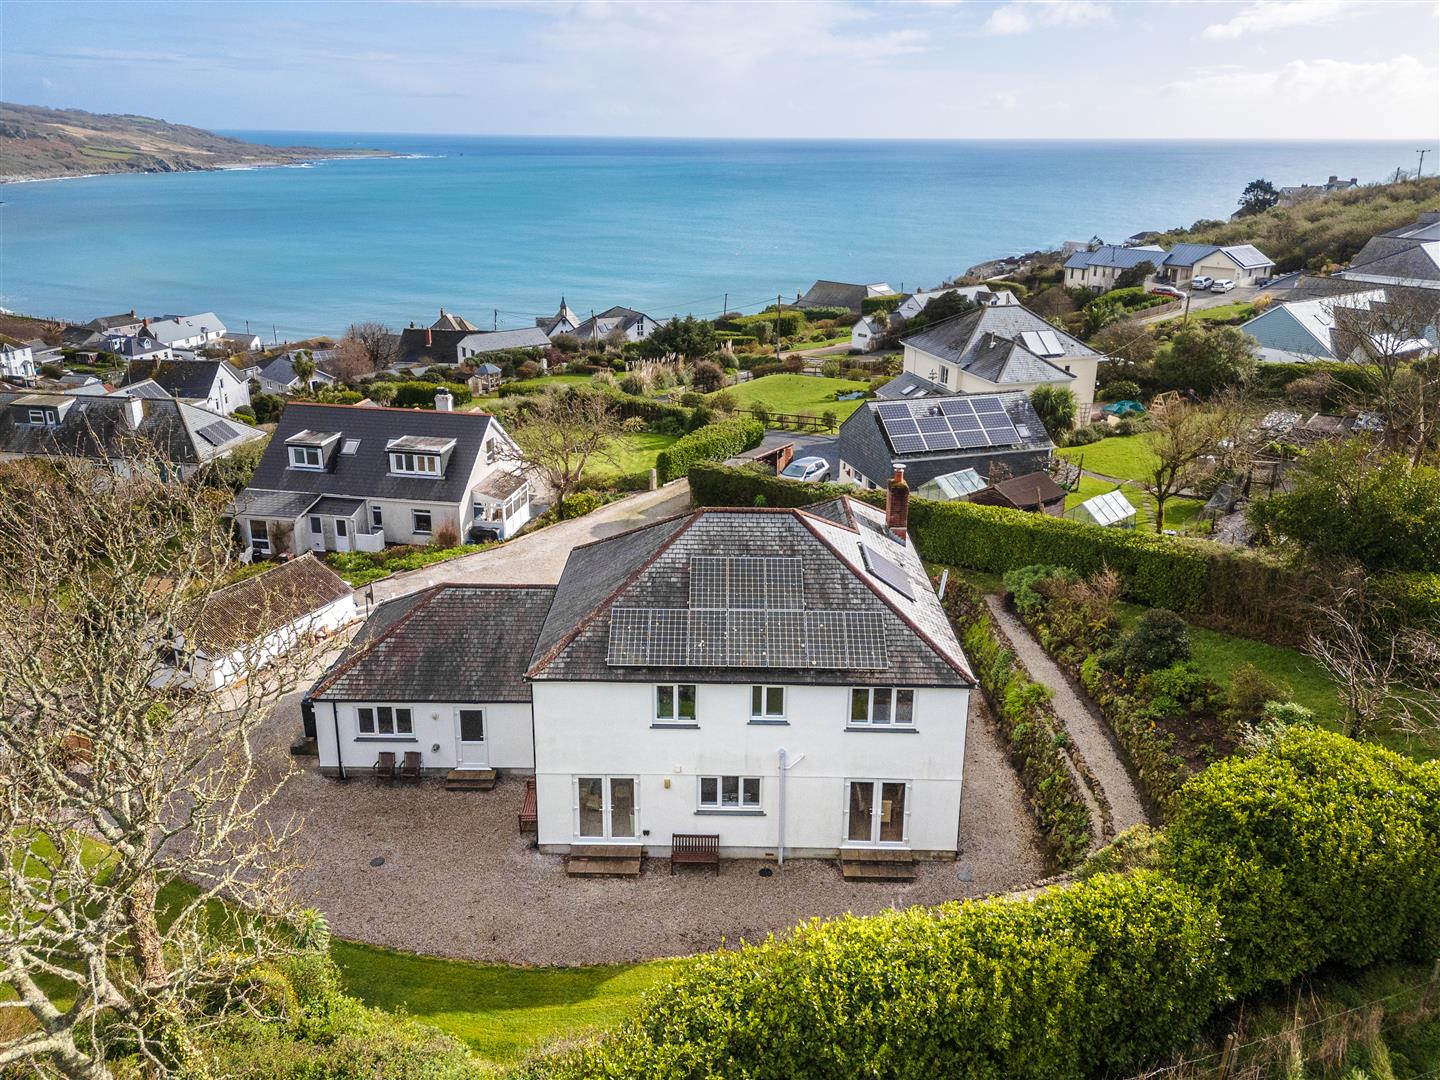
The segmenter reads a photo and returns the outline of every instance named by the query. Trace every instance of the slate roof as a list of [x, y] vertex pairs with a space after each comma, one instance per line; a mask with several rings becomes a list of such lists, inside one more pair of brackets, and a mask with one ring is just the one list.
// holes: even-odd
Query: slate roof
[[397, 364], [454, 364], [458, 362], [460, 342], [473, 336], [473, 331], [417, 328], [412, 326], [401, 331], [397, 344], [398, 354]]
[[1098, 266], [1125, 269], [1131, 268], [1147, 261], [1158, 267], [1164, 261], [1165, 251], [1155, 245], [1131, 247], [1105, 244], [1093, 250], [1077, 251], [1065, 261], [1064, 267], [1068, 269], [1078, 269]]
[[572, 333], [583, 340], [597, 340], [605, 338], [619, 329], [627, 333], [633, 328], [639, 326], [642, 336], [648, 336], [645, 327], [646, 323], [655, 324], [655, 320], [641, 312], [622, 306], [614, 306], [598, 314], [579, 323]]
[[307, 492], [275, 491], [251, 487], [244, 490], [236, 496], [233, 512], [238, 515], [283, 519], [295, 519], [310, 508], [317, 500], [317, 495]]
[[311, 554], [307, 553], [298, 558], [282, 563], [257, 575], [216, 591], [206, 601], [198, 617], [195, 636], [197, 645], [211, 656], [235, 650], [318, 612], [330, 604], [353, 595], [353, 590], [337, 574]]
[[139, 325], [142, 321], [135, 311], [116, 315], [99, 317], [86, 324], [89, 329], [104, 332], [120, 327]]
[[[926, 328], [902, 343], [993, 382], [1058, 381], [1068, 377], [1062, 368], [1066, 360], [1080, 358], [1100, 360], [1101, 355], [1078, 339], [1054, 326], [1021, 304], [980, 308]], [[1041, 359], [1019, 344], [1021, 334], [1026, 331], [1053, 332], [1061, 347], [1061, 355]], [[1003, 339], [1004, 343], [1015, 343], [1018, 351], [1009, 349], [994, 339]]]
[[[528, 671], [532, 679], [595, 681], [652, 681], [672, 679], [749, 683], [767, 680], [824, 685], [864, 684], [961, 687], [974, 685], [973, 675], [912, 544], [895, 541], [884, 529], [884, 513], [844, 498], [821, 513], [796, 509], [708, 508], [576, 548], [568, 559]], [[612, 666], [608, 662], [610, 616], [613, 609], [688, 609], [692, 557], [713, 556], [799, 558], [803, 566], [803, 598], [806, 611], [869, 611], [877, 617], [885, 642], [886, 668], [866, 671], [814, 668]], [[867, 571], [861, 552], [862, 541], [901, 566], [914, 596], [908, 598]]]
[[902, 372], [875, 391], [875, 397], [882, 400], [897, 399], [907, 399], [931, 396], [948, 396], [953, 393], [949, 389], [911, 372]]
[[1411, 241], [1377, 237], [1368, 242], [1346, 270], [1339, 272], [1344, 276], [1358, 280], [1432, 288], [1440, 287], [1440, 240]]
[[1040, 468], [1051, 455], [1054, 447], [1025, 392], [1012, 392], [989, 395], [963, 395], [973, 399], [992, 398], [1001, 402], [1011, 420], [1018, 427], [1024, 427], [1029, 434], [1013, 446], [971, 448], [898, 454], [891, 444], [877, 412], [884, 402], [867, 401], [841, 424], [837, 449], [838, 457], [878, 484], [891, 475], [896, 462], [904, 464], [908, 481], [913, 489], [939, 476], [967, 468], [973, 468], [987, 476], [990, 462], [1004, 461], [1013, 472]]
[[456, 330], [468, 332], [475, 332], [479, 329], [462, 316], [452, 313], [448, 313], [441, 307], [438, 320], [430, 326], [434, 330]]
[[183, 398], [205, 399], [209, 397], [216, 383], [222, 376], [221, 369], [226, 361], [189, 361], [162, 363], [157, 366], [144, 362], [130, 365], [126, 383], [150, 382], [157, 386], [168, 395]]
[[[287, 406], [251, 480], [250, 487], [265, 490], [444, 503], [457, 503], [468, 495], [469, 479], [493, 421], [489, 414], [292, 402]], [[405, 435], [455, 439], [443, 477], [429, 478], [390, 475], [387, 442]], [[360, 440], [356, 453], [348, 455], [335, 451], [326, 470], [316, 471], [290, 468], [285, 440], [306, 429], [340, 433], [339, 446], [352, 439]]]
[[[285, 352], [263, 363], [259, 368], [259, 376], [284, 386], [289, 386], [299, 378], [293, 366], [295, 358], [293, 353]], [[312, 355], [311, 360], [316, 363], [315, 373], [312, 377], [316, 382], [333, 383], [336, 377], [322, 370], [317, 359]]]
[[1163, 265], [1168, 267], [1183, 266], [1189, 267], [1213, 253], [1222, 252], [1231, 258], [1239, 267], [1253, 269], [1274, 264], [1272, 260], [1252, 245], [1236, 245], [1224, 246], [1212, 244], [1180, 243], [1173, 246], [1163, 260]]
[[857, 284], [839, 282], [821, 279], [816, 281], [796, 302], [796, 307], [844, 307], [857, 313], [861, 312], [863, 301], [871, 296], [888, 295], [894, 291], [885, 283]]
[[466, 703], [530, 702], [531, 690], [523, 675], [555, 593], [554, 586], [444, 584], [380, 605], [335, 662], [311, 690], [311, 699], [337, 701], [447, 701]]
[[[236, 447], [263, 437], [264, 432], [209, 410], [174, 399], [142, 399], [142, 419], [134, 432], [123, 418], [130, 396], [69, 395], [62, 400], [72, 403], [55, 428], [16, 423], [11, 406], [26, 395], [0, 394], [0, 452], [30, 456], [76, 456], [108, 461], [134, 452], [142, 442], [147, 450], [158, 451], [168, 461], [181, 465], [198, 465], [223, 456]], [[216, 442], [199, 434], [202, 430], [224, 435]], [[226, 426], [224, 430], [213, 427], [218, 423]]]
[[518, 329], [475, 333], [458, 344], [463, 357], [518, 348], [543, 348], [549, 346], [549, 339], [540, 327], [529, 327]]
[[203, 312], [189, 316], [173, 316], [149, 321], [147, 329], [150, 336], [167, 345], [171, 345], [183, 339], [194, 337], [202, 333], [222, 335], [226, 333], [226, 327], [214, 312]]

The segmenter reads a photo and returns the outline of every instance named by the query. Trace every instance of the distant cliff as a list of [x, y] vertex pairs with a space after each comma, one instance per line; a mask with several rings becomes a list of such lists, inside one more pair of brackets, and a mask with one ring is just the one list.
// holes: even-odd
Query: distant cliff
[[282, 164], [375, 152], [301, 147], [271, 147], [222, 136], [200, 129], [143, 116], [95, 114], [79, 110], [61, 110], [0, 102], [0, 181], [52, 178], [103, 173], [196, 171], [243, 165]]

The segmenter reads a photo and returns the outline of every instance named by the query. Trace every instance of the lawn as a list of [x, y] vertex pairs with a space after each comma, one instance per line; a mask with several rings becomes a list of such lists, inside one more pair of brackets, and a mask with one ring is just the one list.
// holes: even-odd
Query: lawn
[[636, 1011], [643, 993], [676, 971], [683, 961], [651, 961], [637, 964], [571, 968], [528, 968], [480, 964], [403, 953], [345, 941], [335, 941], [331, 954], [343, 972], [345, 989], [369, 1005], [406, 1014], [439, 1027], [464, 1042], [483, 1059], [496, 1064], [511, 1062], [542, 1043], [599, 1027], [609, 1027]]
[[677, 441], [680, 436], [653, 432], [636, 432], [623, 434], [613, 441], [611, 448], [615, 458], [613, 462], [601, 460], [587, 474], [592, 472], [597, 477], [611, 477], [645, 471], [655, 466], [657, 455]]
[[773, 412], [791, 413], [810, 412], [818, 415], [832, 410], [842, 422], [861, 405], [862, 399], [835, 401], [836, 392], [868, 391], [869, 383], [861, 381], [793, 374], [772, 374], [725, 389], [742, 410], [757, 402], [762, 403]]
[[1123, 480], [1139, 481], [1148, 475], [1159, 461], [1149, 447], [1154, 435], [1148, 433], [1126, 436], [1113, 436], [1091, 444], [1057, 449], [1057, 454], [1080, 464], [1086, 470]]
[[[1204, 504], [1199, 499], [1173, 498], [1166, 502], [1166, 528], [1185, 533], [1194, 532]], [[1153, 496], [1130, 485], [1120, 485], [1120, 489], [1128, 501], [1140, 511], [1136, 528], [1153, 530], [1155, 515], [1155, 501]], [[1117, 485], [1111, 482], [1087, 476], [1081, 476], [1076, 491], [1067, 496], [1065, 505], [1066, 511], [1092, 497], [1115, 489]]]

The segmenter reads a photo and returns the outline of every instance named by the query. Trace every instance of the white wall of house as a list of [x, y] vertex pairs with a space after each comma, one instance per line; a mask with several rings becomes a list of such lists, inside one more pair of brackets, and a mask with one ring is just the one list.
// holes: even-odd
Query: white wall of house
[[[395, 752], [397, 764], [408, 750], [421, 752], [423, 770], [449, 771], [462, 765], [459, 710], [484, 710], [484, 744], [466, 743], [462, 751], [466, 767], [532, 771], [534, 763], [530, 703], [486, 703], [390, 701], [364, 702], [341, 702], [319, 701], [315, 706], [317, 749], [320, 767], [330, 773], [342, 760], [346, 770], [370, 770], [381, 751]], [[358, 708], [379, 705], [410, 709], [413, 734], [388, 736], [362, 733], [357, 718]], [[339, 728], [339, 756], [336, 752], [336, 723]]]
[[1249, 269], [1238, 266], [1230, 257], [1220, 251], [1204, 257], [1195, 263], [1189, 277], [1206, 276], [1216, 279], [1231, 279], [1238, 285], [1253, 285], [1257, 280], [1270, 277], [1273, 272], [1273, 264]]
[[[1051, 385], [1047, 383], [1016, 383], [996, 384], [977, 377], [954, 365], [907, 344], [904, 349], [904, 370], [936, 382], [956, 392], [970, 394], [978, 393], [1029, 392], [1040, 385]], [[1099, 359], [1085, 357], [1055, 357], [1050, 362], [1076, 376], [1073, 380], [1056, 380], [1054, 385], [1067, 386], [1074, 394], [1079, 405], [1083, 408], [1094, 403]]]
[[37, 368], [32, 347], [27, 345], [15, 346], [0, 346], [0, 374], [9, 379], [30, 380], [37, 376]]
[[223, 364], [208, 396], [201, 404], [205, 407], [223, 415], [232, 415], [237, 408], [247, 407], [251, 404], [251, 400], [247, 381]]
[[[780, 838], [778, 750], [784, 748], [793, 767], [786, 773], [784, 823], [786, 855], [832, 856], [845, 842], [849, 782], [871, 780], [907, 784], [904, 835], [897, 845], [918, 852], [950, 857], [956, 851], [969, 691], [962, 689], [915, 689], [913, 725], [850, 729], [850, 687], [786, 686], [784, 723], [751, 722], [751, 684], [700, 684], [697, 689], [697, 723], [690, 727], [655, 726], [655, 685], [650, 682], [538, 682], [533, 685], [536, 735], [538, 838], [542, 850], [563, 851], [580, 842], [640, 843], [660, 855], [668, 851], [672, 833], [716, 833], [725, 855], [772, 855]], [[635, 778], [638, 786], [638, 838], [587, 838], [577, 836], [577, 781], [579, 777]], [[760, 779], [760, 806], [752, 809], [708, 809], [700, 806], [701, 777], [750, 777]]]

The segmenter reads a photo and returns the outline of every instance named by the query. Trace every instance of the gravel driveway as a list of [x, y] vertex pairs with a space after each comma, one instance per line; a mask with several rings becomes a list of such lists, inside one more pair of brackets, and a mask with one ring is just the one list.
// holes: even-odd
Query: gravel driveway
[[[811, 916], [863, 913], [1023, 888], [1046, 874], [1045, 864], [1016, 779], [979, 695], [975, 694], [967, 746], [959, 860], [921, 863], [914, 883], [848, 884], [829, 860], [792, 860], [766, 878], [759, 860], [727, 860], [716, 879], [709, 870], [693, 868], [671, 877], [665, 860], [649, 860], [640, 879], [572, 879], [565, 876], [562, 856], [538, 854], [516, 828], [524, 781], [506, 778], [492, 792], [446, 792], [438, 779], [387, 789], [359, 779], [346, 786], [320, 776], [309, 763], [285, 785], [268, 812], [275, 821], [302, 816], [301, 855], [307, 867], [296, 882], [302, 902], [324, 910], [336, 935], [404, 950], [482, 961], [538, 965], [581, 965], [687, 954], [785, 929]], [[299, 726], [297, 693], [284, 698], [264, 731], [265, 753], [276, 769], [288, 767], [288, 743]]]

